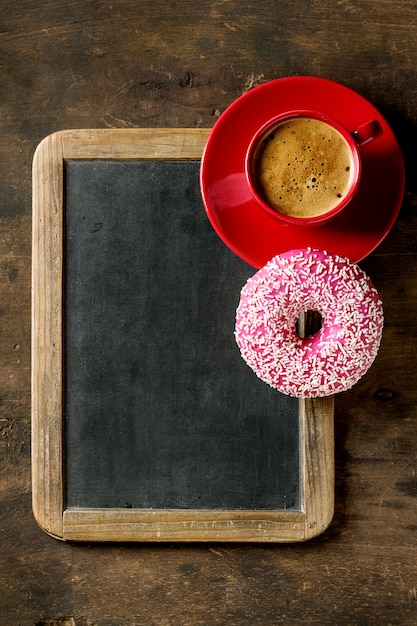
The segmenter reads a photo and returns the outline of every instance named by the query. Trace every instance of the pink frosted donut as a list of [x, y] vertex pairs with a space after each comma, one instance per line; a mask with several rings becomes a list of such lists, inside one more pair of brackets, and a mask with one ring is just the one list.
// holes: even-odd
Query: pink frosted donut
[[[276, 256], [247, 281], [241, 292], [241, 296], [236, 315], [235, 337], [243, 358], [261, 380], [285, 394], [300, 398], [311, 398], [328, 396], [351, 388], [367, 371], [376, 357], [382, 336], [383, 320], [382, 304], [375, 288], [365, 273], [355, 264], [344, 258], [322, 251], [309, 248], [289, 251]], [[301, 338], [297, 333], [296, 324], [301, 313], [309, 310], [318, 311], [323, 319], [321, 328], [313, 337]]]

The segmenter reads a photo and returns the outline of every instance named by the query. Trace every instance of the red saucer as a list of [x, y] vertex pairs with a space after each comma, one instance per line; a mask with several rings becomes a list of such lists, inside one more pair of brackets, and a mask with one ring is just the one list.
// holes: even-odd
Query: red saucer
[[[326, 79], [311, 77], [289, 77], [272, 81], [256, 87], [239, 98], [226, 109], [211, 131], [202, 157], [200, 182], [204, 205], [212, 226], [226, 245], [243, 260], [258, 269], [274, 256], [290, 249], [312, 247], [326, 250], [357, 262], [371, 253], [389, 233], [398, 215], [404, 194], [405, 176], [403, 158], [397, 141], [389, 125], [374, 106], [356, 92], [340, 84]], [[362, 178], [356, 196], [342, 214], [323, 226], [303, 228], [285, 225], [269, 216], [252, 197], [245, 176], [245, 154], [251, 139], [257, 129], [278, 113], [302, 108], [321, 111], [337, 119], [352, 131], [367, 121], [375, 119], [381, 124], [384, 133], [378, 139], [360, 147], [362, 162]]]

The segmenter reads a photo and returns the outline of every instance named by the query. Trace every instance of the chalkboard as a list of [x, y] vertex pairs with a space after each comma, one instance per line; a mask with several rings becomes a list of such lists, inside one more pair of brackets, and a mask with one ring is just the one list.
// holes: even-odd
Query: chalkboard
[[208, 131], [155, 129], [131, 131], [63, 131], [45, 139], [39, 146], [34, 159], [33, 364], [33, 495], [35, 518], [48, 533], [66, 540], [297, 541], [315, 536], [329, 524], [332, 511], [333, 472], [332, 399], [305, 402], [277, 393], [258, 379], [241, 358], [233, 336], [235, 312], [241, 287], [255, 271], [230, 251], [215, 234], [204, 213], [199, 190], [199, 159]]

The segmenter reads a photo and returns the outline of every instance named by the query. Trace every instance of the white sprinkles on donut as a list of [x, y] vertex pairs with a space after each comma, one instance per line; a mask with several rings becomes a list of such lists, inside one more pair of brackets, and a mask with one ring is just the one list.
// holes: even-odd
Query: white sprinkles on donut
[[[309, 248], [289, 251], [276, 256], [251, 278], [242, 289], [240, 301], [236, 313], [235, 337], [243, 358], [259, 378], [284, 394], [300, 398], [324, 397], [350, 389], [368, 370], [376, 357], [381, 341], [383, 325], [383, 314], [382, 305], [377, 291], [368, 277], [357, 265], [342, 257], [319, 250]], [[318, 311], [322, 318], [322, 327], [313, 337], [301, 338], [297, 332], [296, 325], [301, 313], [309, 310]]]

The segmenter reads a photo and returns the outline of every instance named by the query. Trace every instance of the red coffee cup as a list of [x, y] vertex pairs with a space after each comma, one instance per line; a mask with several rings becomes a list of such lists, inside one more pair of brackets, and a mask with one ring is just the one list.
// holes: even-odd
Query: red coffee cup
[[378, 121], [371, 120], [350, 131], [338, 121], [323, 113], [310, 110], [297, 110], [284, 113], [271, 119], [260, 128], [250, 142], [246, 155], [245, 168], [248, 185], [253, 197], [266, 212], [283, 223], [305, 227], [326, 223], [342, 212], [356, 194], [362, 174], [360, 147], [376, 139], [383, 131]]

